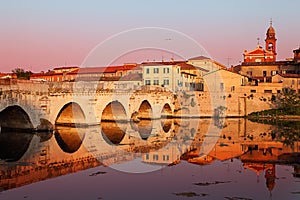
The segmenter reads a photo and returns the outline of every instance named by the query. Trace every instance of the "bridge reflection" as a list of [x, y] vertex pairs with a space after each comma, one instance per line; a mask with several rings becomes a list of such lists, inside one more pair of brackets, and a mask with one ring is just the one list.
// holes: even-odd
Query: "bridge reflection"
[[1, 130], [0, 139], [0, 159], [5, 161], [8, 162], [13, 162], [17, 161], [22, 158], [23, 154], [24, 155], [28, 148], [32, 139], [33, 135], [32, 133], [24, 132], [17, 132], [7, 131], [4, 129]]
[[78, 127], [70, 127], [57, 125], [55, 131], [55, 138], [58, 144], [63, 151], [69, 153], [73, 153], [77, 151], [80, 147], [85, 136], [86, 128]]
[[[209, 164], [217, 160], [226, 160], [236, 158], [240, 159], [244, 164], [244, 168], [259, 171], [264, 170], [272, 178], [276, 164], [287, 164], [295, 166], [295, 176], [299, 176], [299, 168], [300, 162], [298, 158], [300, 149], [299, 138], [289, 142], [289, 145], [283, 143], [282, 132], [277, 126], [266, 124], [260, 124], [243, 119], [222, 119], [216, 123], [214, 118], [200, 119], [170, 119], [166, 118], [159, 120], [139, 120], [134, 122], [102, 121], [100, 125], [75, 127], [57, 124], [53, 132], [18, 132], [1, 128], [0, 139], [0, 187], [8, 189], [43, 180], [71, 173], [101, 165], [109, 166], [118, 163], [130, 162], [139, 156], [142, 163], [151, 165], [156, 164], [170, 166], [177, 164], [184, 160], [194, 164], [201, 165]], [[274, 187], [275, 182], [269, 181], [269, 188]], [[223, 124], [221, 129], [219, 124]]]

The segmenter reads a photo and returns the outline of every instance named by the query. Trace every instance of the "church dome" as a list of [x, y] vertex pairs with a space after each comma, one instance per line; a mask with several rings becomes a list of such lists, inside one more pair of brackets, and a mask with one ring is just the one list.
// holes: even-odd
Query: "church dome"
[[275, 30], [272, 26], [271, 24], [267, 31], [267, 34], [275, 34]]

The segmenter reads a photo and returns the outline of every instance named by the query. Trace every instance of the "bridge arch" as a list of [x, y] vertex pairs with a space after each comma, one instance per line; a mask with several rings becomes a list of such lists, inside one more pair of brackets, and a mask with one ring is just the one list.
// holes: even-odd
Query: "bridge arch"
[[70, 102], [66, 104], [60, 109], [60, 110], [55, 121], [55, 133], [54, 133], [56, 141], [62, 150], [67, 153], [73, 153], [77, 151], [80, 147], [84, 139], [85, 135], [85, 115], [79, 104], [74, 102]]
[[85, 122], [85, 115], [82, 109], [78, 103], [72, 102], [68, 102], [70, 103], [65, 104], [60, 110], [56, 118], [55, 123], [57, 125], [67, 125], [69, 126], [80, 125]]
[[162, 117], [172, 117], [173, 113], [172, 115], [172, 110], [170, 105], [167, 103], [165, 103], [162, 109], [161, 114]]
[[145, 119], [147, 120], [152, 119], [153, 115], [152, 111], [152, 107], [148, 100], [143, 100], [139, 107], [137, 114], [137, 118], [140, 119]]
[[14, 106], [9, 106], [4, 109], [4, 110], [0, 112], [0, 127], [3, 128], [8, 128], [16, 130], [17, 129], [33, 129], [33, 125], [27, 112], [21, 107], [17, 105], [12, 105]]
[[127, 126], [127, 116], [126, 111], [124, 107], [118, 100], [108, 103], [102, 112], [100, 126], [101, 124], [101, 132], [104, 139], [108, 144], [112, 144], [115, 145], [120, 144], [126, 134]]
[[120, 102], [116, 100], [117, 101], [113, 101], [106, 105], [106, 106], [102, 112], [101, 118], [101, 122], [104, 121], [127, 121], [127, 116], [126, 111], [124, 107]]

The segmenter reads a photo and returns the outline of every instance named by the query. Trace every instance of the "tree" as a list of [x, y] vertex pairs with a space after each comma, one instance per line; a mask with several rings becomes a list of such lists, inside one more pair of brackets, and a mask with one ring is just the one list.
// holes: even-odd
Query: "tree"
[[279, 98], [279, 108], [280, 108], [287, 111], [287, 112], [291, 114], [298, 111], [300, 106], [300, 101], [299, 97], [293, 89], [287, 87], [282, 89], [282, 92]]
[[28, 80], [30, 79], [30, 75], [33, 73], [30, 71], [25, 71], [24, 69], [20, 68], [14, 68], [16, 69], [12, 70], [12, 73], [16, 74], [18, 80], [19, 79]]

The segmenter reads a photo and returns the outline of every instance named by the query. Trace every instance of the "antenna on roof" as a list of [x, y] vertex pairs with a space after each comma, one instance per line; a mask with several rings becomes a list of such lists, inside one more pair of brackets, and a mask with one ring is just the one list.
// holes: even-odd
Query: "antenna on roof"
[[230, 61], [232, 58], [228, 56], [227, 59], [227, 63], [229, 69], [230, 66]]
[[162, 62], [164, 62], [164, 59], [162, 54]]
[[272, 18], [270, 18], [270, 26], [272, 26]]
[[257, 40], [257, 44], [259, 47], [260, 43], [260, 38], [258, 36]]

